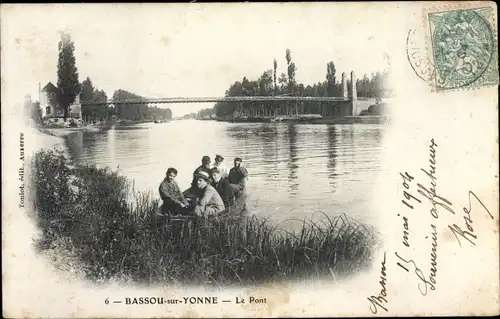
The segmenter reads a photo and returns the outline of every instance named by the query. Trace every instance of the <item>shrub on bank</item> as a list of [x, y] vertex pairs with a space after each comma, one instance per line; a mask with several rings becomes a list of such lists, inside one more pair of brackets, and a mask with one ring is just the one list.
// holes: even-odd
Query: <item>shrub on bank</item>
[[[75, 257], [77, 267], [90, 279], [97, 281], [120, 278], [139, 283], [208, 284], [223, 286], [234, 284], [250, 284], [299, 278], [310, 279], [333, 275], [337, 276], [350, 275], [371, 264], [371, 257], [378, 238], [374, 231], [343, 216], [325, 220], [321, 225], [305, 220], [299, 232], [291, 233], [280, 229], [261, 218], [242, 216], [237, 220], [206, 218], [191, 222], [168, 223], [157, 215], [159, 202], [148, 193], [134, 193], [130, 181], [107, 168], [98, 168], [94, 166], [69, 166], [66, 157], [51, 150], [37, 152], [30, 161], [30, 196], [38, 226], [42, 232], [37, 241], [38, 250], [46, 250], [56, 248], [58, 252], [65, 251]], [[133, 194], [132, 201], [127, 200], [131, 190]]]

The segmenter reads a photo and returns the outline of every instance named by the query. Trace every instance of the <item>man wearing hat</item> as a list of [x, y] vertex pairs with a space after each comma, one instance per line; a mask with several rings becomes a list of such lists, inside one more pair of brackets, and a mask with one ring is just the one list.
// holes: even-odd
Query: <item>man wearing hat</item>
[[228, 179], [235, 194], [236, 195], [241, 192], [245, 191], [246, 180], [248, 176], [248, 172], [245, 168], [241, 166], [242, 160], [241, 158], [237, 157], [234, 160], [234, 166], [229, 172], [229, 174]]
[[201, 170], [195, 174], [195, 178], [196, 186], [201, 190], [202, 196], [197, 202], [196, 206], [194, 210], [195, 214], [199, 216], [207, 215], [211, 215], [221, 213], [225, 208], [224, 203], [222, 199], [218, 193], [210, 184], [210, 174], [204, 171], [205, 170]]
[[228, 169], [224, 163], [223, 164], [224, 158], [220, 155], [216, 155], [214, 164], [212, 168], [217, 168], [221, 176], [221, 178], [227, 178], [228, 174]]
[[199, 189], [197, 189], [195, 177], [195, 175], [202, 171], [207, 172], [205, 173], [210, 174], [210, 164], [211, 162], [210, 157], [205, 155], [205, 156], [202, 157], [202, 165], [196, 168], [194, 172], [193, 173], [193, 179], [191, 185], [191, 189], [195, 195], [199, 195]]

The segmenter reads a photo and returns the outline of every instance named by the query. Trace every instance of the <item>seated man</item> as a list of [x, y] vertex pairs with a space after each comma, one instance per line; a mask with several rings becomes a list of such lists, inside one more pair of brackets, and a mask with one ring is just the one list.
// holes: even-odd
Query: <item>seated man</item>
[[201, 171], [195, 176], [197, 187], [202, 191], [202, 196], [198, 201], [194, 210], [195, 214], [199, 216], [210, 215], [217, 214], [223, 212], [225, 208], [224, 203], [222, 199], [218, 193], [209, 183], [210, 176], [205, 171]]
[[216, 155], [214, 164], [212, 168], [218, 168], [220, 174], [222, 178], [227, 178], [228, 174], [228, 170], [224, 163], [224, 158], [220, 155]]
[[246, 181], [248, 174], [247, 170], [243, 167], [241, 167], [242, 159], [238, 157], [236, 157], [234, 161], [234, 166], [229, 172], [228, 180], [233, 190], [234, 194], [238, 196], [241, 193], [245, 190]]
[[223, 200], [226, 209], [234, 203], [234, 195], [231, 187], [228, 180], [222, 177], [221, 173], [218, 168], [215, 167], [211, 169], [212, 182], [210, 186], [214, 187]]
[[191, 193], [197, 197], [201, 196], [201, 190], [197, 188], [196, 183], [196, 175], [201, 171], [205, 172], [210, 175], [210, 165], [211, 161], [209, 156], [203, 156], [202, 159], [202, 165], [201, 165], [194, 170], [193, 175], [193, 179], [191, 185]]
[[204, 171], [209, 174], [211, 161], [210, 157], [205, 155], [205, 156], [202, 157], [202, 165], [201, 165], [198, 167], [196, 169], [193, 174], [195, 174], [200, 171]]
[[160, 196], [163, 201], [163, 212], [169, 212], [175, 214], [179, 214], [184, 213], [188, 205], [188, 201], [184, 197], [180, 190], [178, 185], [175, 181], [178, 171], [174, 168], [168, 168], [165, 179], [162, 182], [159, 187]]

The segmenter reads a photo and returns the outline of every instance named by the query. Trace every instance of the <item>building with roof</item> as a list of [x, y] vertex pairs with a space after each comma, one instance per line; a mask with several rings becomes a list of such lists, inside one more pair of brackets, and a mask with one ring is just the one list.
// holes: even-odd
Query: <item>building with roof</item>
[[[63, 117], [64, 114], [59, 104], [58, 98], [59, 94], [59, 89], [55, 85], [49, 82], [40, 90], [40, 106], [42, 118], [51, 117]], [[75, 98], [75, 100], [69, 109], [68, 117], [75, 118], [82, 118], [81, 103], [80, 105], [79, 93]]]
[[62, 116], [62, 112], [59, 106], [58, 99], [58, 95], [59, 91], [57, 87], [50, 82], [48, 82], [43, 88], [40, 92], [40, 106], [43, 118], [48, 117], [53, 117]]

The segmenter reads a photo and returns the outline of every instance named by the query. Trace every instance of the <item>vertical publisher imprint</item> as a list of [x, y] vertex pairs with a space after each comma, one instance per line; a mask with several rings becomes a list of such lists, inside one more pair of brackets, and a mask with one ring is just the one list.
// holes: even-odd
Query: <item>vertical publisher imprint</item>
[[20, 156], [19, 158], [21, 162], [21, 166], [18, 170], [18, 178], [21, 183], [19, 186], [19, 208], [24, 208], [24, 196], [25, 192], [24, 187], [24, 140], [24, 134], [20, 132]]

